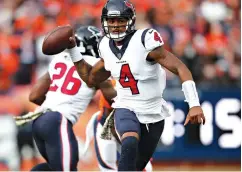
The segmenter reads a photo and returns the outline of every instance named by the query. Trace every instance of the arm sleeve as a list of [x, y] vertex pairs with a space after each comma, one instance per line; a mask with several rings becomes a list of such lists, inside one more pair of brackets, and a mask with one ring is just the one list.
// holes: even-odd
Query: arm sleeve
[[162, 46], [164, 43], [161, 36], [158, 31], [157, 31], [154, 29], [148, 29], [146, 30], [145, 30], [143, 34], [145, 35], [143, 35], [144, 39], [143, 37], [144, 40], [142, 41], [145, 48], [149, 53], [151, 51], [158, 47]]

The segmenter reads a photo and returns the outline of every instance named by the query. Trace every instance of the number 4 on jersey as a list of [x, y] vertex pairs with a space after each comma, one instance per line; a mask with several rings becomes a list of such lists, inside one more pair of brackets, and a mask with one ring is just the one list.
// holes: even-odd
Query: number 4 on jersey
[[135, 79], [132, 73], [131, 72], [129, 65], [130, 64], [123, 64], [121, 68], [120, 77], [119, 81], [123, 88], [130, 88], [131, 91], [133, 95], [135, 94], [139, 94], [139, 91], [137, 85], [138, 81], [136, 80]]

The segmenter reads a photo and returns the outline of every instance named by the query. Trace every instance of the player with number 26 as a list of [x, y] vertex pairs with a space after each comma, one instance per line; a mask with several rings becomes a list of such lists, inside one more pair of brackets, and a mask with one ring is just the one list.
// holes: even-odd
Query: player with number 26
[[[86, 109], [97, 89], [101, 90], [105, 98], [109, 100], [117, 95], [110, 80], [105, 81], [96, 87], [89, 88], [79, 76], [69, 54], [64, 51], [54, 57], [49, 65], [48, 70], [44, 76], [39, 79], [32, 89], [29, 97], [30, 101], [40, 106], [39, 112], [42, 114], [33, 120], [32, 128], [33, 136], [39, 151], [46, 161], [45, 163], [39, 164], [33, 167], [31, 171], [77, 171], [77, 164], [79, 160], [78, 151], [78, 146], [76, 138], [73, 131], [73, 126]], [[83, 26], [78, 28], [76, 33], [75, 38], [78, 43], [78, 50], [79, 54], [82, 52], [84, 57], [88, 64], [93, 65], [100, 60], [92, 55], [95, 55], [89, 52], [94, 52], [97, 42], [101, 35], [101, 33], [96, 27], [90, 26]], [[56, 50], [63, 51], [62, 47], [50, 47], [48, 46], [51, 41], [56, 41], [55, 32], [50, 32], [50, 34], [46, 36], [43, 46], [44, 52], [47, 54], [54, 54]], [[80, 51], [85, 47], [80, 47], [82, 39], [81, 40], [83, 34], [89, 43], [94, 41], [93, 46], [88, 44], [90, 48], [86, 51]], [[57, 32], [64, 32], [59, 38], [65, 36], [65, 33], [72, 33], [72, 29], [68, 26], [57, 27]]]

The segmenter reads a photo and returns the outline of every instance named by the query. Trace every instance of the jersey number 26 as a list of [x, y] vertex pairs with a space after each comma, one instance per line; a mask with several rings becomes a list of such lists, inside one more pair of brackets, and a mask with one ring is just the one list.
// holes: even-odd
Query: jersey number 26
[[[54, 74], [52, 78], [51, 85], [49, 89], [49, 91], [58, 91], [56, 90], [60, 87], [55, 84], [55, 80], [58, 80], [62, 78], [66, 74], [63, 84], [61, 86], [61, 90], [60, 90], [63, 94], [70, 95], [74, 95], [78, 92], [81, 85], [82, 84], [80, 79], [73, 77], [73, 74], [76, 70], [75, 66], [72, 66], [68, 71], [67, 69], [67, 65], [64, 63], [56, 63], [55, 65], [55, 69], [60, 69], [60, 73], [58, 74]], [[73, 85], [70, 87], [68, 87], [69, 84]]]

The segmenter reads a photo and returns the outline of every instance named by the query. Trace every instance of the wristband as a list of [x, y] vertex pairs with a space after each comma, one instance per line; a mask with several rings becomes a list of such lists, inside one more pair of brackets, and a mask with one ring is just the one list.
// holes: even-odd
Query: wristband
[[67, 53], [68, 51], [73, 62], [77, 62], [83, 59], [82, 55], [77, 47], [76, 46], [70, 49], [67, 49]]
[[182, 91], [184, 92], [185, 98], [185, 102], [187, 102], [188, 103], [190, 108], [194, 107], [195, 106], [200, 106], [198, 94], [196, 90], [195, 82], [191, 80], [189, 80], [182, 83]]

